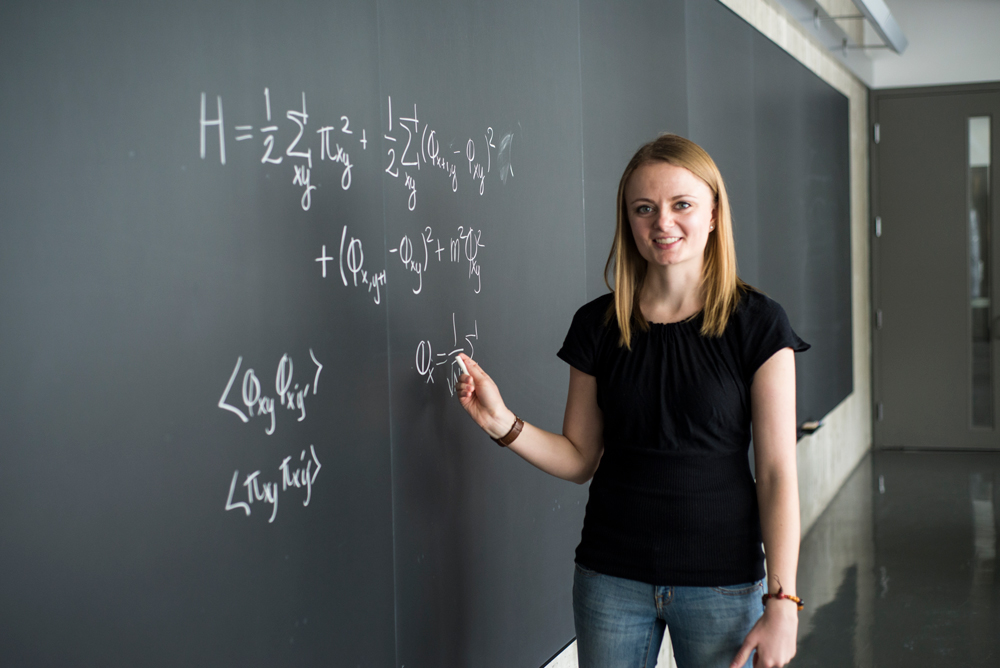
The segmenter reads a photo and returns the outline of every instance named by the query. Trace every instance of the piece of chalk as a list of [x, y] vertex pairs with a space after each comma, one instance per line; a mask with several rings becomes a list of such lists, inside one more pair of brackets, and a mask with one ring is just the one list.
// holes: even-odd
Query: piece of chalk
[[470, 375], [466, 366], [462, 360], [461, 358], [456, 357], [456, 360], [461, 370], [463, 375]]

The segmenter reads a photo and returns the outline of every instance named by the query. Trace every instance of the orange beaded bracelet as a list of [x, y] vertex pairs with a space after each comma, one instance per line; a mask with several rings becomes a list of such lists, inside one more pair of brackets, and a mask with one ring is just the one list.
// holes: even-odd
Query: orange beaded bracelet
[[797, 610], [804, 610], [804, 604], [801, 598], [793, 595], [788, 595], [784, 594], [782, 589], [780, 586], [776, 594], [765, 593], [762, 597], [762, 603], [766, 606], [767, 601], [772, 598], [777, 599], [787, 599], [793, 601], [797, 606]]

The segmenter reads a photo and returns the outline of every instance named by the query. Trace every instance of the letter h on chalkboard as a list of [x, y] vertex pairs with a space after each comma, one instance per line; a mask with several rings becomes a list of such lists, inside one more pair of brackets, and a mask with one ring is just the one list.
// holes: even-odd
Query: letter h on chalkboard
[[201, 94], [200, 117], [200, 155], [201, 159], [205, 159], [206, 149], [206, 128], [210, 126], [218, 126], [220, 158], [220, 162], [224, 165], [226, 163], [225, 140], [223, 122], [223, 113], [221, 96], [217, 96], [217, 118], [209, 121], [206, 117], [206, 95], [203, 91]]

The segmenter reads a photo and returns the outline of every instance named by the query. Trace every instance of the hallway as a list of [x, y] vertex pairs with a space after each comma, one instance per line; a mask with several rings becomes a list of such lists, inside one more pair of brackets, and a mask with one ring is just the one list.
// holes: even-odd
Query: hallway
[[995, 575], [997, 503], [993, 485], [1000, 477], [1000, 453], [875, 451], [864, 459], [802, 542], [799, 572], [799, 592], [808, 604], [800, 619], [798, 654], [791, 667], [1000, 666], [1000, 586]]

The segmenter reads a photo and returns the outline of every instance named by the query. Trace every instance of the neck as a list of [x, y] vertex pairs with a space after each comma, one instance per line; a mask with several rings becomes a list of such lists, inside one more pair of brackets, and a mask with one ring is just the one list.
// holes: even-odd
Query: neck
[[704, 299], [702, 287], [702, 274], [703, 262], [676, 265], [648, 267], [640, 295], [640, 309], [649, 322], [666, 323], [682, 321], [694, 315], [704, 307]]

